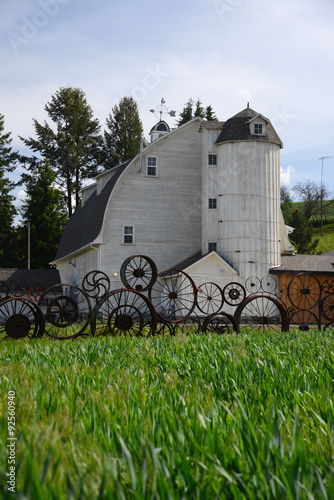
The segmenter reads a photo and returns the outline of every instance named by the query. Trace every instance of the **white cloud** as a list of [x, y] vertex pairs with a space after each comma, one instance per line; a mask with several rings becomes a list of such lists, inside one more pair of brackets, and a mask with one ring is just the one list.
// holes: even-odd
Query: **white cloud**
[[292, 175], [295, 171], [295, 170], [290, 164], [287, 168], [283, 168], [283, 167], [280, 168], [281, 180], [281, 185], [284, 185], [289, 186], [291, 181], [291, 173]]

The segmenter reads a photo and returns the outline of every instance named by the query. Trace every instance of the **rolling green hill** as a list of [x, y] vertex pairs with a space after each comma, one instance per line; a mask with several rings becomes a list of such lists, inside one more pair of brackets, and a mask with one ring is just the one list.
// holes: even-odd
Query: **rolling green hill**
[[[327, 214], [327, 219], [324, 218], [323, 223], [323, 234], [321, 237], [321, 233], [320, 222], [317, 220], [313, 220], [313, 233], [312, 242], [316, 239], [320, 240], [318, 244], [316, 249], [316, 253], [325, 253], [331, 250], [334, 250], [334, 204], [330, 206], [329, 214]], [[292, 207], [302, 209], [303, 202], [294, 202]]]

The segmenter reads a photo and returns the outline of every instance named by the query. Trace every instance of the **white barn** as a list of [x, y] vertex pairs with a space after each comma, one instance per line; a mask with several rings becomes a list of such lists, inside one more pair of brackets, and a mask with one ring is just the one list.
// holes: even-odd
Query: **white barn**
[[80, 285], [85, 275], [92, 270], [104, 271], [111, 279], [113, 289], [122, 286], [119, 276], [120, 267], [126, 258], [133, 255], [147, 255], [155, 261], [159, 272], [175, 266], [189, 273], [197, 285], [210, 281], [223, 287], [230, 281], [244, 283], [249, 276], [261, 278], [268, 275], [270, 269], [281, 266], [281, 254], [291, 254], [294, 250], [288, 239], [280, 209], [280, 151], [282, 144], [269, 119], [248, 107], [225, 122], [210, 122], [197, 118], [171, 131], [165, 122], [160, 122], [151, 129], [152, 142], [134, 158], [97, 176], [95, 183], [82, 190], [82, 206], [76, 210], [66, 226], [53, 264], [59, 269], [62, 282]]

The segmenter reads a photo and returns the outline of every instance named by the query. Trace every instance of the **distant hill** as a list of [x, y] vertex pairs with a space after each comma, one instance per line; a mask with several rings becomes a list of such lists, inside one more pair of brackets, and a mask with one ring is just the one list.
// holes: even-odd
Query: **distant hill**
[[[328, 212], [323, 219], [323, 235], [321, 235], [320, 221], [314, 219], [312, 222], [314, 228], [313, 232], [313, 236], [312, 240], [318, 239], [320, 240], [318, 244], [316, 249], [316, 253], [324, 253], [334, 249], [334, 204], [329, 207]], [[297, 208], [302, 209], [303, 202], [293, 202], [293, 208]]]

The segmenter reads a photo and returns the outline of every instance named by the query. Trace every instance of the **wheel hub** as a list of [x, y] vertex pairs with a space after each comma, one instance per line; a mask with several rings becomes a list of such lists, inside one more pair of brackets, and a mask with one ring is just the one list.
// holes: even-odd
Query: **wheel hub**
[[6, 321], [5, 328], [7, 335], [12, 338], [17, 339], [27, 336], [30, 330], [31, 324], [30, 320], [24, 315], [20, 314], [15, 314]]

